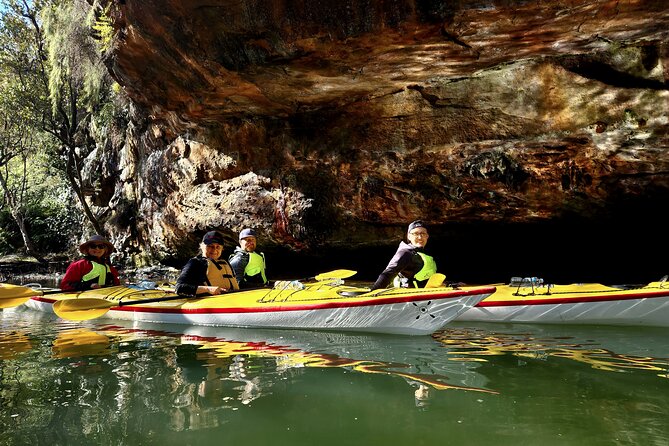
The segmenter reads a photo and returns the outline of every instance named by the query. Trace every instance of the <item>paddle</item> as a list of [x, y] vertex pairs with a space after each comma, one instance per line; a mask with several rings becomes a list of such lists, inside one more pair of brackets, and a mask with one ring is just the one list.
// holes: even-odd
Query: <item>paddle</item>
[[37, 290], [24, 286], [9, 284], [0, 284], [0, 308], [6, 308], [15, 307], [24, 303], [32, 297], [50, 294], [62, 293], [63, 291], [59, 289], [55, 289]]
[[447, 277], [443, 274], [439, 273], [435, 273], [429, 278], [427, 284], [426, 282], [425, 288], [437, 288], [442, 286], [444, 281]]
[[[85, 297], [60, 300], [53, 304], [53, 310], [61, 318], [74, 321], [80, 321], [92, 319], [100, 317], [109, 311], [113, 307], [118, 307], [175, 300], [186, 299], [190, 296], [175, 295], [163, 297], [144, 299], [127, 302], [117, 301], [113, 301], [102, 298], [89, 298]], [[212, 295], [198, 295], [194, 297], [215, 297]], [[216, 295], [217, 298], [222, 295]]]
[[[117, 301], [112, 301], [102, 298], [96, 298], [80, 297], [58, 301], [53, 304], [53, 310], [61, 318], [70, 320], [79, 321], [92, 319], [100, 317], [106, 313], [113, 307], [144, 304], [183, 299], [192, 298], [193, 296], [172, 295], [168, 296], [137, 300], [127, 302]], [[335, 279], [340, 279], [350, 277], [356, 274], [356, 271], [348, 270], [335, 270], [304, 279], [302, 281], [312, 280], [314, 279], [320, 282]], [[230, 293], [226, 293], [222, 295], [199, 295], [195, 296], [199, 298], [220, 297]], [[249, 291], [250, 289], [230, 291], [232, 292]]]
[[0, 283], [0, 308], [6, 308], [15, 307], [27, 302], [30, 298], [40, 296], [54, 294], [76, 294], [85, 293], [90, 296], [91, 295], [99, 294], [101, 299], [108, 297], [113, 290], [117, 290], [123, 286], [108, 287], [83, 291], [64, 290], [57, 288], [35, 289], [25, 286]]
[[[289, 290], [287, 289], [299, 290], [304, 289], [305, 286], [313, 286], [330, 284], [335, 285], [344, 283], [342, 279], [350, 277], [356, 274], [356, 271], [341, 269], [343, 270], [336, 270], [303, 279], [278, 281], [274, 282], [274, 289]], [[316, 282], [310, 282], [305, 285], [303, 282], [311, 281], [312, 280], [316, 280]]]
[[332, 279], [343, 279], [351, 277], [358, 272], [350, 270], [343, 269], [338, 270], [334, 270], [329, 272], [319, 274], [313, 277], [303, 279], [299, 279], [299, 281], [306, 281], [311, 280], [322, 281], [326, 281]]

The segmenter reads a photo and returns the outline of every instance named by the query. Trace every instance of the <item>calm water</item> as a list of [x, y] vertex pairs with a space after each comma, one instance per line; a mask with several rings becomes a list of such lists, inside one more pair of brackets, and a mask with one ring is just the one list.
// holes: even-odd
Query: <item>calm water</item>
[[0, 311], [0, 444], [7, 445], [312, 445], [590, 445], [669, 445], [669, 330], [660, 329], [456, 323], [432, 337], [413, 337], [312, 332], [189, 327], [102, 320], [74, 323], [25, 309]]

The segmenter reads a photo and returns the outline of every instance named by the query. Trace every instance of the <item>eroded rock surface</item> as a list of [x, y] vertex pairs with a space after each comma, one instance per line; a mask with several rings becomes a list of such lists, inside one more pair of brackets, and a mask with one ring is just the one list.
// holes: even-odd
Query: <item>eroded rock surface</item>
[[246, 226], [257, 227], [264, 250], [290, 248], [308, 254], [332, 249], [395, 245], [409, 221], [422, 217], [432, 225], [435, 238], [449, 235], [453, 225], [542, 223], [572, 219], [605, 223], [631, 213], [644, 222], [669, 195], [669, 6], [664, 0], [434, 1], [225, 1], [123, 1], [110, 3], [117, 38], [107, 60], [111, 72], [133, 101], [130, 125], [113, 153], [120, 170], [109, 203], [110, 227], [117, 227], [114, 237], [134, 259], [183, 259], [192, 252], [198, 236], [211, 227], [224, 230], [234, 245], [237, 232]]

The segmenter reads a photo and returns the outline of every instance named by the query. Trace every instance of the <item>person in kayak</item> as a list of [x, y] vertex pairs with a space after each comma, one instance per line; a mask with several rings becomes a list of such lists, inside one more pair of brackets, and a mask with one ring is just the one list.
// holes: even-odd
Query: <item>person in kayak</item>
[[402, 287], [406, 288], [411, 287], [424, 287], [431, 276], [436, 273], [437, 269], [435, 260], [430, 256], [423, 252], [428, 240], [429, 236], [427, 228], [423, 221], [417, 220], [408, 225], [407, 237], [408, 243], [401, 241], [397, 250], [387, 266], [379, 276], [371, 288], [373, 290], [388, 287], [392, 282], [397, 287]]
[[175, 290], [177, 294], [188, 295], [206, 294], [217, 295], [232, 290], [238, 290], [239, 286], [233, 271], [228, 262], [220, 258], [222, 254], [224, 245], [224, 237], [219, 231], [209, 231], [204, 235], [200, 246], [201, 254], [190, 259], [183, 268], [177, 280]]
[[247, 228], [240, 232], [239, 239], [240, 246], [236, 247], [235, 252], [229, 257], [229, 262], [239, 283], [240, 288], [261, 287], [268, 284], [266, 273], [266, 265], [264, 253], [260, 252], [256, 252], [257, 244], [256, 233], [253, 229]]
[[100, 235], [95, 235], [79, 246], [80, 253], [84, 254], [84, 258], [73, 262], [68, 266], [60, 284], [61, 289], [67, 291], [80, 291], [99, 288], [116, 285], [120, 285], [119, 274], [116, 268], [111, 265], [109, 258], [110, 254], [115, 251], [114, 247], [107, 239]]

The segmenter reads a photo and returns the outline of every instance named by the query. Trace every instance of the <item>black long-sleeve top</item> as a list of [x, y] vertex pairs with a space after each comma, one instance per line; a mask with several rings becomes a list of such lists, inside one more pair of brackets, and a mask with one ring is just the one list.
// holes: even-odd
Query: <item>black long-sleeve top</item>
[[394, 277], [401, 273], [402, 275], [410, 280], [418, 272], [423, 268], [424, 264], [422, 257], [417, 253], [423, 249], [419, 248], [402, 241], [399, 246], [396, 252], [382, 273], [378, 277], [376, 281], [371, 288], [373, 290], [381, 288], [386, 288], [393, 281]]
[[175, 290], [177, 294], [186, 295], [196, 295], [198, 286], [207, 284], [207, 277], [208, 259], [202, 256], [198, 256], [190, 259], [183, 268], [177, 280]]

